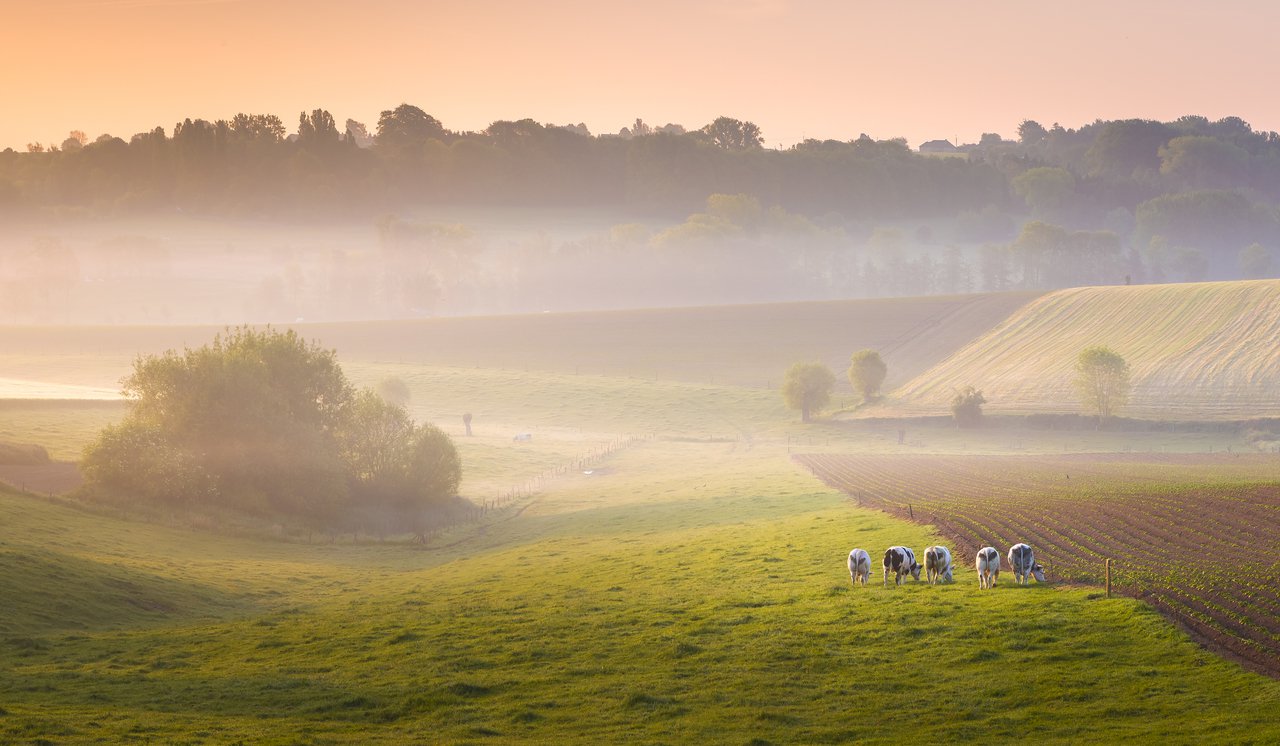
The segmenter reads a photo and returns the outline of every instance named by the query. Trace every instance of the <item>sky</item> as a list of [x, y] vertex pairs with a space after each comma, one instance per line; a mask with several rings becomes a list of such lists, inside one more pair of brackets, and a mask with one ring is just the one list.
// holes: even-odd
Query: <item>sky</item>
[[162, 125], [168, 133], [181, 118], [229, 119], [237, 113], [277, 114], [293, 132], [301, 111], [324, 107], [340, 122], [353, 117], [374, 130], [379, 112], [406, 102], [420, 107], [454, 130], [480, 130], [494, 120], [530, 118], [553, 124], [584, 123], [594, 133], [616, 132], [639, 117], [654, 126], [673, 122], [695, 129], [722, 115], [756, 122], [769, 146], [788, 146], [805, 138], [905, 137], [913, 147], [931, 138], [974, 143], [986, 131], [1013, 138], [1022, 119], [1077, 128], [1096, 119], [1240, 116], [1259, 130], [1280, 130], [1280, 98], [1273, 93], [1280, 62], [1272, 54], [1280, 4], [1266, 0], [1077, 0], [1073, 2], [930, 0], [648, 0], [620, 4], [598, 0], [343, 0], [0, 0], [0, 148], [60, 142], [73, 130], [124, 137]]

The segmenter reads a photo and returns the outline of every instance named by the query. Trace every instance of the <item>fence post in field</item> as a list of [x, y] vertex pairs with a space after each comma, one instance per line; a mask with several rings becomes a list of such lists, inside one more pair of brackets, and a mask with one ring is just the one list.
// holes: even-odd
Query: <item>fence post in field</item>
[[1105, 561], [1105, 578], [1106, 598], [1111, 599], [1112, 581], [1111, 571], [1112, 567], [1112, 559], [1108, 557]]
[[911, 504], [908, 504], [908, 508], [910, 517], [913, 521], [914, 519], [914, 515], [913, 510]]

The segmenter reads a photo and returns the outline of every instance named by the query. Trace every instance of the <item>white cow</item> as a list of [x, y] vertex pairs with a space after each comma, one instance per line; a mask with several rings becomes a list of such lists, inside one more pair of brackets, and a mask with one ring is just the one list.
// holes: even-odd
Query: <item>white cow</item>
[[951, 582], [953, 578], [952, 555], [946, 547], [934, 545], [927, 548], [925, 554], [925, 567], [927, 579], [930, 584], [937, 582]]
[[1009, 562], [1015, 575], [1015, 582], [1022, 585], [1029, 583], [1030, 577], [1034, 576], [1038, 582], [1045, 582], [1042, 566], [1036, 563], [1032, 547], [1024, 543], [1019, 543], [1012, 546], [1008, 553]]
[[993, 547], [987, 546], [977, 552], [975, 559], [975, 565], [979, 578], [980, 588], [993, 588], [997, 581], [1000, 570], [1000, 553]]
[[859, 548], [852, 549], [848, 556], [848, 568], [854, 585], [861, 584], [864, 588], [867, 584], [871, 570], [871, 562], [869, 554], [866, 550]]
[[893, 546], [886, 550], [883, 560], [884, 582], [887, 586], [887, 577], [891, 571], [895, 574], [895, 585], [900, 585], [903, 581], [904, 576], [909, 573], [917, 582], [919, 578], [921, 567], [916, 561], [914, 553], [911, 549], [901, 546]]

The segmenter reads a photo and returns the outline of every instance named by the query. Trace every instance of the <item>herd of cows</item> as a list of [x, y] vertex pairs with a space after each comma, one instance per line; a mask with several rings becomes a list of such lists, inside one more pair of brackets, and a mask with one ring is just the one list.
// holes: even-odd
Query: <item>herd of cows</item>
[[[891, 572], [895, 577], [895, 585], [901, 585], [908, 573], [918, 582], [922, 568], [926, 571], [926, 578], [929, 583], [951, 582], [953, 569], [951, 552], [945, 547], [934, 545], [925, 550], [925, 563], [923, 567], [917, 562], [914, 551], [904, 546], [892, 546], [885, 551], [883, 558], [884, 586]], [[1009, 549], [1008, 560], [1018, 584], [1027, 584], [1032, 576], [1039, 582], [1045, 582], [1042, 566], [1036, 562], [1032, 547], [1024, 543], [1017, 543]], [[1001, 569], [1001, 558], [999, 552], [993, 547], [988, 546], [978, 551], [975, 557], [975, 565], [979, 578], [979, 587], [983, 589], [994, 587]], [[866, 586], [871, 573], [871, 556], [865, 549], [855, 548], [848, 554], [848, 567], [852, 582], [856, 585]]]

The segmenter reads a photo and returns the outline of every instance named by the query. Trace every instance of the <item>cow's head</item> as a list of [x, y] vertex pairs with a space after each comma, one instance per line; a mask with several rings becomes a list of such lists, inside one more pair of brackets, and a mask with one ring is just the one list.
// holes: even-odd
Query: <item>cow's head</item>
[[918, 582], [920, 574], [922, 568], [917, 562], [913, 562], [910, 571], [914, 579]]
[[1038, 563], [1033, 565], [1031, 569], [1031, 573], [1035, 578], [1039, 582], [1045, 582], [1045, 578], [1042, 566]]

